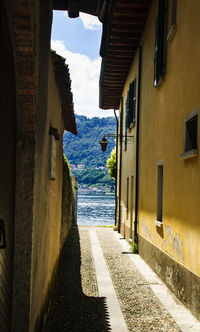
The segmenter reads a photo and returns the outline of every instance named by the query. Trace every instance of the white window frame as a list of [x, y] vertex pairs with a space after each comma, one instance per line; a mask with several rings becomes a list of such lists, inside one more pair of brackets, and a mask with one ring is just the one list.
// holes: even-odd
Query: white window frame
[[159, 227], [162, 227], [163, 223], [163, 181], [163, 160], [161, 160], [157, 162], [157, 199], [156, 212], [156, 216], [155, 225]]
[[[198, 156], [198, 133], [199, 111], [197, 110], [195, 110], [192, 112], [187, 116], [186, 117], [184, 123], [184, 153], [180, 154], [180, 158], [183, 159], [187, 159], [192, 158]], [[197, 116], [197, 148], [195, 149], [186, 150], [187, 131], [187, 124], [192, 118], [196, 117]]]

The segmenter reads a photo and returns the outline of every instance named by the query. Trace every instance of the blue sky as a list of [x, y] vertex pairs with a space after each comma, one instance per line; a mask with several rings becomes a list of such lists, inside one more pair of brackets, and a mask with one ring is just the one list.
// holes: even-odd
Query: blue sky
[[67, 14], [63, 15], [64, 13], [60, 11], [54, 11], [53, 23], [52, 32], [52, 40], [63, 40], [68, 50], [72, 52], [79, 53], [87, 55], [92, 59], [99, 57], [99, 50], [101, 38], [101, 25], [96, 26], [96, 30], [94, 30], [95, 27], [91, 30], [84, 28], [82, 20], [79, 18], [74, 19], [70, 19]]
[[79, 18], [73, 19], [69, 19], [67, 12], [59, 11], [54, 11], [52, 31], [52, 49], [56, 50], [56, 52], [66, 58], [66, 62], [69, 66], [72, 83], [72, 88], [74, 103], [75, 113], [91, 117], [96, 116], [100, 117], [113, 116], [113, 111], [106, 111], [98, 109], [99, 95], [99, 78], [101, 59], [99, 53], [101, 38], [101, 31], [102, 27], [97, 18], [90, 15], [83, 14], [81, 13]]

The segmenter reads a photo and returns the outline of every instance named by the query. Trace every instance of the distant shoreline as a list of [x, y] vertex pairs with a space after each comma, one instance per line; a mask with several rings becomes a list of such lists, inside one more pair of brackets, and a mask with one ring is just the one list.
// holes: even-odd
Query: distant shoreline
[[113, 190], [113, 192], [100, 190], [84, 189], [78, 189], [78, 193], [81, 194], [95, 194], [93, 195], [102, 194], [109, 195], [113, 195], [115, 194]]

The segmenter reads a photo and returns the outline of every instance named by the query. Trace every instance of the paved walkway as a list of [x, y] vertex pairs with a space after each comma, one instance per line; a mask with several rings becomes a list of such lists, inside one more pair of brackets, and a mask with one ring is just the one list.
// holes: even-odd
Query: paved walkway
[[196, 332], [200, 331], [200, 325], [189, 312], [184, 308], [146, 264], [139, 255], [134, 255], [130, 253], [129, 246], [125, 240], [116, 232], [111, 229], [105, 228], [80, 227], [72, 229], [62, 251], [57, 279], [51, 307], [45, 330], [45, 332], [93, 332], [110, 332], [141, 331], [176, 332], [180, 331], [189, 332]]

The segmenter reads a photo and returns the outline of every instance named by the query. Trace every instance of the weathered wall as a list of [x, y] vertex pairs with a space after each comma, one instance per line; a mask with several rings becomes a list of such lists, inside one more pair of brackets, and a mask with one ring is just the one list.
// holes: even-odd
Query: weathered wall
[[[40, 329], [48, 306], [48, 299], [50, 295], [56, 270], [60, 248], [60, 235], [62, 188], [62, 136], [64, 127], [61, 115], [61, 101], [54, 78], [53, 69], [51, 63], [49, 68], [50, 35], [51, 31], [52, 13], [51, 2], [47, 0], [39, 1], [1, 0], [1, 11], [3, 2], [7, 13], [1, 13], [2, 17], [0, 28], [0, 32], [4, 45], [4, 49], [1, 53], [1, 68], [5, 73], [1, 72], [1, 130], [2, 154], [1, 171], [2, 179], [0, 196], [4, 206], [4, 212], [0, 203], [0, 218], [6, 219], [6, 233], [9, 252], [14, 254], [13, 260], [13, 283], [9, 291], [12, 296], [12, 314], [9, 307], [5, 309], [8, 313], [8, 317], [11, 323], [11, 331], [32, 331]], [[61, 139], [57, 142], [56, 173], [56, 180], [52, 183], [48, 177], [49, 137], [49, 130], [51, 126], [58, 129]], [[5, 29], [5, 22], [7, 16], [8, 24], [5, 37], [1, 29]], [[6, 256], [7, 271], [12, 268]], [[14, 247], [12, 253], [12, 235], [14, 235]], [[3, 271], [0, 270], [0, 280], [5, 269], [3, 265]], [[7, 303], [10, 295], [6, 294]], [[12, 221], [14, 207], [14, 223]], [[13, 191], [15, 191], [15, 196], [13, 201]], [[15, 228], [12, 234], [12, 224]], [[3, 100], [7, 98], [6, 105]], [[5, 210], [9, 210], [9, 216]], [[15, 135], [15, 124], [17, 128]], [[2, 294], [0, 300], [3, 301]]]
[[[200, 2], [195, 0], [192, 7], [187, 0], [177, 1], [177, 30], [172, 39], [167, 42], [167, 70], [163, 83], [157, 88], [153, 88], [154, 72], [155, 23], [159, 1], [155, 0], [152, 4], [141, 41], [142, 51], [141, 104], [139, 162], [139, 245], [140, 253], [145, 259], [184, 303], [191, 309], [196, 316], [200, 317], [199, 301], [200, 277], [200, 269], [199, 260], [200, 248], [199, 244], [200, 230], [199, 224], [200, 208], [198, 198], [200, 194], [200, 178], [199, 174], [200, 160], [199, 154], [190, 159], [183, 159], [179, 156], [184, 152], [184, 135], [185, 117], [195, 110], [199, 110], [200, 98], [200, 66], [199, 62], [200, 46], [200, 26], [198, 14], [200, 10]], [[127, 145], [127, 151], [123, 151], [122, 180], [122, 205], [126, 208], [126, 186], [127, 176], [134, 173], [134, 156], [135, 152], [134, 144]], [[161, 161], [163, 165], [163, 222], [160, 228], [155, 224], [157, 207], [157, 166]], [[138, 59], [136, 54], [123, 94], [125, 103], [128, 82], [137, 70]], [[124, 211], [121, 232], [127, 237], [129, 221]], [[199, 143], [199, 129], [198, 131], [198, 145]]]
[[[198, 12], [200, 8], [200, 2], [194, 1], [195, 12], [189, 5], [187, 1], [178, 2], [177, 15], [177, 30], [173, 38], [167, 45], [167, 72], [162, 85], [158, 88], [153, 88], [153, 63], [154, 51], [155, 19], [157, 11], [157, 1], [154, 1], [146, 26], [142, 40], [143, 53], [142, 76], [141, 118], [140, 181], [140, 235], [148, 240], [195, 273], [200, 274], [200, 269], [198, 258], [200, 253], [199, 240], [200, 231], [199, 224], [200, 207], [198, 200], [200, 193], [200, 181], [199, 172], [200, 160], [199, 156], [186, 160], [180, 159], [180, 154], [184, 152], [184, 119], [192, 111], [199, 108], [200, 101], [199, 92], [200, 84], [199, 80], [200, 74], [199, 56], [200, 48], [198, 41], [200, 40]], [[163, 230], [161, 233], [154, 223], [156, 216], [157, 166], [158, 160], [163, 160], [164, 185], [163, 218]]]
[[72, 175], [71, 174], [71, 178], [73, 189], [73, 202], [72, 221], [76, 226], [77, 223], [77, 212], [78, 196], [78, 178]]
[[[127, 147], [125, 150], [125, 138], [123, 136], [122, 151], [122, 172], [121, 203], [122, 210], [121, 214], [122, 218], [121, 223], [121, 232], [128, 241], [130, 238], [134, 237], [134, 231], [135, 209], [135, 188], [136, 156], [136, 141], [137, 119], [137, 98], [136, 101], [136, 114], [135, 123], [133, 127], [127, 131], [127, 136], [135, 136], [127, 139]], [[123, 94], [123, 109], [124, 113], [123, 118], [123, 135], [125, 136], [126, 108], [126, 102], [127, 94], [129, 89], [129, 85], [136, 77], [137, 87], [138, 87], [139, 56], [138, 51], [132, 65], [124, 87]], [[129, 178], [129, 184], [128, 205], [129, 207], [127, 211], [127, 178]], [[120, 113], [122, 109], [122, 105], [120, 105]], [[138, 88], [136, 88], [136, 96], [138, 91]], [[120, 152], [117, 153], [120, 155]], [[119, 126], [120, 129], [120, 123]], [[118, 177], [119, 180], [119, 174]]]
[[16, 122], [17, 126], [16, 141], [16, 170], [15, 193], [15, 209], [14, 232], [13, 284], [11, 328], [12, 331], [29, 331], [30, 311], [31, 277], [31, 266], [33, 214], [33, 199], [34, 177], [35, 153], [35, 120], [36, 98], [36, 42], [35, 44], [37, 32], [35, 28], [36, 24], [36, 13], [35, 11], [38, 1], [17, 1], [4, 0], [7, 8], [12, 38], [13, 53], [15, 66], [16, 88]]
[[[171, 269], [171, 286], [167, 281], [168, 277], [164, 278], [169, 287], [177, 294], [180, 299], [185, 301], [196, 315], [199, 315], [199, 308], [193, 300], [197, 295], [200, 284], [200, 279], [198, 287], [195, 280], [195, 288], [188, 287], [188, 276], [193, 274], [200, 275], [199, 256], [200, 252], [199, 241], [200, 231], [199, 222], [200, 208], [198, 200], [200, 193], [200, 179], [199, 172], [200, 160], [199, 156], [186, 160], [180, 159], [180, 154], [184, 152], [184, 119], [191, 112], [199, 108], [200, 101], [199, 92], [200, 84], [199, 80], [200, 74], [199, 56], [200, 48], [199, 19], [197, 13], [200, 9], [200, 2], [194, 1], [192, 9], [188, 1], [178, 1], [177, 14], [177, 30], [172, 40], [167, 42], [167, 71], [163, 82], [159, 88], [153, 88], [153, 64], [155, 41], [155, 20], [157, 13], [157, 1], [154, 1], [150, 12], [141, 43], [143, 48], [142, 71], [141, 112], [140, 144], [139, 227], [140, 238], [144, 239], [167, 256], [159, 255], [160, 259], [156, 261], [156, 255], [146, 255], [142, 249], [144, 241], [140, 241], [140, 248], [142, 254], [160, 275], [168, 275], [168, 270]], [[163, 163], [163, 225], [159, 228], [154, 223], [156, 219], [157, 185], [157, 165], [160, 159]], [[145, 245], [146, 250], [150, 252], [150, 246]], [[187, 273], [182, 269], [182, 265], [187, 269]], [[179, 280], [179, 285], [175, 279], [175, 274]], [[167, 257], [171, 258], [171, 267], [169, 261]]]
[[70, 174], [70, 168], [68, 163], [66, 157], [63, 156], [63, 173], [62, 194], [62, 211], [61, 228], [61, 232], [60, 237], [61, 247], [62, 247], [66, 239], [73, 222], [73, 212], [74, 202], [73, 189], [72, 180]]
[[[47, 106], [46, 121], [42, 123], [41, 129], [37, 133], [36, 168], [35, 166], [34, 211], [33, 244], [32, 261], [32, 287], [31, 310], [31, 316], [30, 331], [34, 330], [35, 324], [38, 330], [42, 322], [43, 316], [47, 310], [49, 297], [52, 289], [60, 251], [61, 208], [62, 204], [62, 169], [63, 167], [62, 138], [64, 127], [61, 112], [61, 103], [59, 94], [54, 77], [54, 69], [50, 59], [49, 64], [48, 97]], [[56, 143], [56, 168], [55, 181], [49, 180], [48, 166], [49, 154], [49, 127], [57, 128], [60, 138]]]

